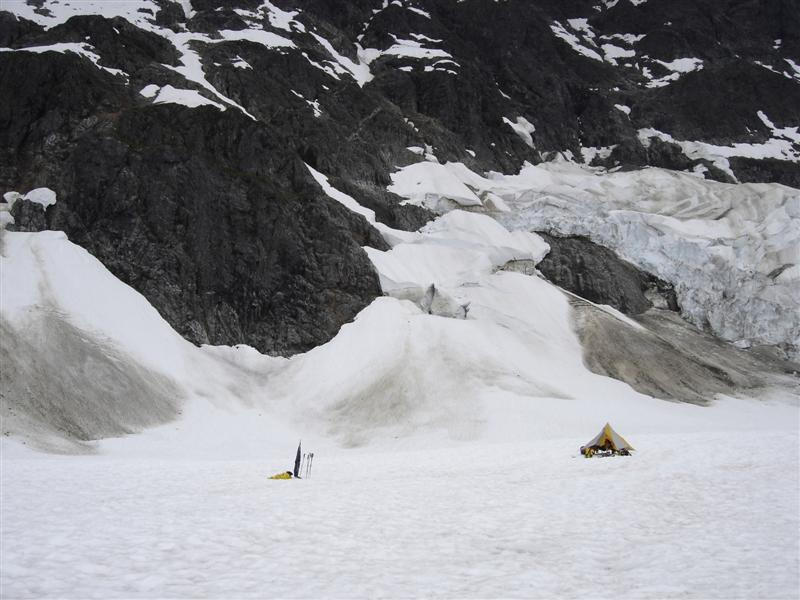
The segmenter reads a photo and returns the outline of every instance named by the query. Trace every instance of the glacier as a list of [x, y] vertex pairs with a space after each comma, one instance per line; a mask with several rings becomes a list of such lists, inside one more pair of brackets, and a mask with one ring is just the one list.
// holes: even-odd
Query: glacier
[[[778, 184], [728, 184], [704, 180], [694, 175], [654, 168], [625, 172], [611, 172], [562, 160], [535, 165], [526, 164], [516, 176], [493, 173], [481, 176], [459, 163], [427, 163], [425, 170], [415, 165], [399, 169], [394, 175], [391, 189], [411, 202], [450, 209], [455, 203], [463, 204], [464, 188], [473, 198], [497, 196], [509, 210], [497, 211], [485, 203], [471, 210], [486, 210], [510, 230], [543, 231], [557, 235], [582, 235], [617, 252], [623, 259], [674, 284], [683, 316], [691, 323], [741, 347], [775, 344], [796, 360], [800, 351], [800, 191]], [[450, 183], [444, 190], [439, 172], [447, 173]]]

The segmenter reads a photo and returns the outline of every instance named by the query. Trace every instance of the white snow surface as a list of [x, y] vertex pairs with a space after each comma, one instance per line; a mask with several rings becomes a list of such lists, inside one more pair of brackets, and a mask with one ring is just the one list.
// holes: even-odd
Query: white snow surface
[[619, 430], [639, 450], [630, 458], [585, 460], [577, 455], [577, 446], [591, 438], [599, 424], [580, 438], [536, 440], [532, 430], [528, 442], [347, 451], [317, 447], [309, 480], [271, 481], [266, 476], [285, 469], [293, 448], [278, 449], [242, 460], [199, 460], [86, 457], [23, 458], [3, 461], [2, 586], [9, 598], [264, 598], [459, 597], [590, 598], [602, 587], [604, 596], [623, 598], [793, 598], [798, 591], [798, 449], [796, 432], [781, 431], [642, 434]]
[[[0, 315], [4, 325], [20, 333], [34, 320], [55, 315], [114, 349], [116, 357], [167, 376], [186, 397], [180, 420], [147, 431], [91, 443], [98, 456], [44, 456], [5, 436], [0, 437], [0, 585], [3, 597], [380, 597], [396, 595], [462, 597], [588, 597], [598, 592], [619, 597], [796, 597], [798, 593], [798, 399], [759, 392], [759, 399], [719, 397], [705, 407], [657, 400], [585, 369], [565, 294], [541, 278], [501, 270], [507, 260], [539, 261], [547, 248], [532, 228], [587, 235], [665, 279], [674, 280], [686, 315], [728, 339], [758, 343], [797, 343], [799, 314], [798, 191], [775, 185], [727, 186], [657, 169], [609, 174], [564, 163], [526, 166], [519, 175], [476, 174], [460, 163], [439, 164], [426, 148], [430, 160], [397, 170], [391, 189], [408, 200], [448, 213], [418, 232], [399, 232], [377, 222], [374, 213], [332, 186], [323, 173], [310, 171], [327, 195], [373, 222], [392, 248], [386, 252], [367, 250], [386, 291], [326, 344], [290, 359], [265, 357], [247, 346], [198, 348], [182, 339], [141, 295], [115, 278], [102, 264], [58, 232], [0, 232]], [[119, 16], [171, 40], [183, 57], [177, 72], [208, 90], [221, 104], [245, 110], [211, 86], [192, 44], [221, 41], [157, 28], [140, 7], [157, 8], [153, 2], [62, 1], [48, 4], [50, 17], [21, 1], [2, 5], [49, 28], [77, 13]], [[631, 458], [584, 460], [575, 451], [608, 421], [638, 449]], [[271, 481], [265, 477], [289, 467], [298, 437], [316, 456], [311, 480]], [[362, 85], [371, 79], [368, 63], [379, 54], [359, 48], [358, 62], [348, 60], [320, 40], [338, 69], [319, 64], [335, 76], [348, 72]], [[273, 28], [302, 32], [294, 14], [263, 2]], [[418, 299], [432, 284], [443, 305], [468, 308], [464, 319], [438, 312]], [[573, 43], [602, 60], [587, 24], [571, 20]], [[229, 35], [280, 49], [290, 47], [265, 32]], [[459, 209], [486, 211], [503, 206], [499, 220]], [[146, 86], [143, 95], [157, 99], [167, 87]], [[789, 142], [794, 132], [774, 129], [775, 136]]]
[[248, 62], [241, 58], [242, 57], [237, 56], [235, 60], [230, 64], [236, 68], [245, 69], [252, 69], [252, 66]]
[[305, 32], [305, 26], [294, 18], [299, 14], [299, 11], [286, 11], [276, 7], [270, 0], [265, 0], [261, 6], [261, 10], [267, 10], [269, 22], [273, 27], [284, 30], [288, 32], [295, 30]]
[[789, 58], [784, 58], [784, 61], [792, 68], [793, 72], [793, 78], [800, 81], [800, 65]]
[[[601, 584], [610, 593], [640, 597], [791, 597], [797, 590], [798, 398], [762, 391], [759, 399], [718, 397], [707, 407], [657, 400], [586, 369], [565, 294], [541, 278], [497, 269], [510, 259], [537, 262], [548, 248], [536, 234], [508, 230], [486, 215], [457, 210], [394, 242], [391, 251], [368, 251], [389, 296], [376, 299], [328, 343], [290, 359], [265, 357], [248, 347], [195, 347], [176, 334], [147, 301], [59, 232], [3, 233], [0, 317], [15, 331], [45, 315], [59, 315], [132, 365], [141, 365], [170, 377], [186, 398], [180, 420], [136, 434], [92, 443], [98, 456], [45, 456], [2, 436], [1, 588], [7, 597], [309, 597], [370, 596], [523, 597], [588, 596]], [[585, 460], [577, 456], [577, 447], [594, 436], [607, 420], [638, 449], [631, 458]], [[516, 186], [568, 180], [571, 174], [550, 166], [505, 179], [503, 196], [517, 211], [526, 200], [507, 193]], [[266, 477], [289, 467], [298, 438], [316, 455], [310, 480], [274, 481]], [[413, 297], [433, 284], [441, 306], [467, 306], [469, 313], [457, 319], [424, 309]], [[325, 193], [371, 220], [375, 216], [312, 170]], [[439, 165], [476, 188], [491, 181], [456, 165]], [[572, 184], [588, 173], [574, 170]]]
[[195, 12], [193, 8], [190, 0], [179, 0], [180, 3], [184, 12], [185, 18], [189, 19], [195, 16]]
[[695, 70], [699, 70], [703, 68], [703, 60], [696, 58], [687, 58], [685, 57], [666, 62], [659, 60], [655, 61], [674, 72], [681, 73], [687, 73]]
[[[213, 40], [201, 34], [191, 33], [177, 33], [170, 38], [181, 56], [181, 65], [177, 67], [165, 65], [183, 76], [188, 80], [199, 84], [227, 105], [234, 106], [253, 120], [258, 120], [243, 107], [230, 98], [222, 94], [206, 79], [200, 55], [190, 47], [192, 42], [215, 43], [221, 40]], [[274, 41], [272, 37], [265, 38], [261, 35], [269, 32], [255, 32], [254, 40], [246, 32], [252, 30], [245, 30], [233, 33], [237, 34], [224, 39], [247, 39], [268, 45], [270, 40]], [[271, 33], [276, 38], [284, 39]], [[224, 31], [220, 34], [228, 33]]]
[[792, 353], [800, 346], [800, 281], [797, 266], [800, 262], [800, 191], [777, 184], [726, 184], [703, 180], [694, 175], [652, 168], [622, 173], [609, 173], [562, 161], [533, 166], [528, 164], [514, 177], [491, 172], [486, 178], [474, 173], [461, 163], [416, 163], [393, 173], [391, 190], [413, 202], [440, 210], [449, 206], [443, 199], [455, 199], [468, 190], [472, 199], [484, 197], [490, 192], [500, 197], [511, 210], [497, 214], [498, 220], [511, 229], [550, 230], [566, 235], [584, 235], [618, 252], [624, 259], [674, 284], [684, 316], [696, 325], [709, 328], [717, 335], [729, 341], [745, 340], [751, 344], [785, 344]]
[[602, 147], [581, 147], [581, 155], [585, 164], [590, 165], [595, 158], [605, 159], [609, 157], [617, 145]]
[[190, 386], [198, 395], [205, 395], [204, 388], [211, 390], [225, 386], [230, 377], [225, 375], [225, 368], [215, 368], [214, 362], [175, 332], [144, 297], [119, 281], [85, 250], [70, 242], [63, 232], [45, 231], [36, 233], [4, 232], [2, 242], [2, 305], [0, 315], [12, 327], [21, 327], [29, 320], [39, 318], [44, 312], [62, 314], [72, 325], [119, 348], [134, 362]]
[[254, 29], [245, 29], [243, 30], [220, 30], [218, 34], [226, 41], [235, 41], [244, 40], [259, 44], [269, 48], [292, 48], [296, 45], [289, 39], [271, 32]]
[[381, 51], [381, 55], [388, 55], [402, 57], [431, 59], [429, 58], [451, 58], [452, 56], [446, 51], [436, 48], [429, 48], [423, 47], [419, 41], [400, 39], [396, 38], [396, 42], [388, 48]]

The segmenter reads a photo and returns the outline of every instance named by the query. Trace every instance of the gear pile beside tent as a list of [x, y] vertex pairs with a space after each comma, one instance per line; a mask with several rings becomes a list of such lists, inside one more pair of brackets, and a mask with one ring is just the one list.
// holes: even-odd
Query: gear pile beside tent
[[588, 458], [595, 456], [629, 455], [635, 449], [611, 427], [607, 422], [598, 435], [580, 449], [581, 454]]

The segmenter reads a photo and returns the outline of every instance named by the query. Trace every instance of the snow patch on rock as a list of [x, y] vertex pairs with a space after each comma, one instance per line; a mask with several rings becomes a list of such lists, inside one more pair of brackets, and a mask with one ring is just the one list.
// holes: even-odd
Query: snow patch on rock
[[728, 159], [732, 157], [742, 157], [758, 159], [771, 158], [793, 162], [800, 162], [800, 149], [795, 141], [796, 128], [773, 129], [774, 137], [762, 143], [735, 143], [729, 146], [722, 146], [700, 141], [679, 140], [664, 132], [651, 128], [643, 128], [638, 131], [638, 137], [644, 146], [649, 147], [650, 139], [654, 137], [680, 146], [685, 155], [691, 159], [705, 159], [710, 161], [718, 168], [727, 173], [733, 180], [737, 181]]
[[518, 116], [514, 122], [507, 117], [503, 117], [503, 122], [511, 127], [515, 132], [529, 147], [533, 148], [535, 147], [532, 135], [535, 131], [535, 126], [522, 116]]
[[168, 103], [181, 105], [193, 108], [206, 105], [213, 106], [219, 110], [224, 111], [226, 107], [205, 97], [195, 90], [174, 88], [172, 85], [166, 85], [162, 87], [151, 84], [141, 90], [140, 94], [148, 98], [153, 98], [153, 104], [163, 104]]
[[39, 53], [50, 52], [65, 53], [69, 52], [89, 59], [96, 67], [113, 75], [120, 75], [128, 79], [128, 74], [119, 69], [104, 66], [99, 64], [101, 57], [94, 52], [94, 48], [90, 45], [86, 43], [58, 43], [42, 46], [34, 46], [15, 49], [9, 48], [0, 48], [0, 52], [24, 52]]
[[[588, 58], [602, 62], [604, 60], [598, 51], [589, 47], [587, 43], [574, 33], [569, 31], [560, 22], [555, 21], [550, 27], [555, 36], [567, 43], [570, 47], [578, 53]], [[583, 19], [571, 19], [570, 24], [574, 21], [578, 22], [587, 20]], [[580, 26], [582, 23], [578, 23]]]
[[647, 87], [653, 88], [666, 86], [676, 81], [683, 75], [690, 72], [703, 69], [703, 60], [696, 58], [680, 58], [669, 62], [658, 60], [654, 61], [672, 72], [660, 78], [653, 78], [646, 69], [642, 72], [651, 80], [647, 83]]

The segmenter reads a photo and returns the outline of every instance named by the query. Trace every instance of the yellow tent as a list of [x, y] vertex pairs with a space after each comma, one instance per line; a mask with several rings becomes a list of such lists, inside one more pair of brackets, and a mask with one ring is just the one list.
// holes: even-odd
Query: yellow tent
[[623, 438], [613, 430], [609, 423], [606, 424], [598, 435], [585, 445], [585, 448], [598, 449], [609, 448], [617, 452], [624, 450], [631, 451], [635, 449]]

